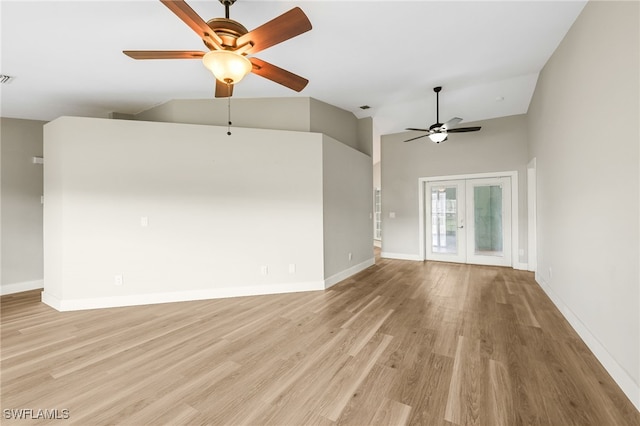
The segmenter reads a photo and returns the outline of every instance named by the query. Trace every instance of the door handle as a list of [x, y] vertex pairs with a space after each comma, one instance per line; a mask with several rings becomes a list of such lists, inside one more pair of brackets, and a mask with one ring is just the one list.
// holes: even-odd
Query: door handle
[[457, 228], [461, 229], [464, 228], [464, 225], [460, 226]]

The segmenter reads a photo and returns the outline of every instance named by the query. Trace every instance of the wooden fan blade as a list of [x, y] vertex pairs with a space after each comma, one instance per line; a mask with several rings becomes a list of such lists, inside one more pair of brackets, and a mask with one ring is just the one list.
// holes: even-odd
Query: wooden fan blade
[[231, 97], [233, 94], [233, 89], [234, 85], [233, 84], [229, 85], [216, 79], [215, 97], [218, 98], [222, 98]]
[[454, 127], [462, 121], [462, 118], [454, 117], [442, 125], [441, 128], [443, 130], [448, 130]]
[[431, 131], [428, 129], [412, 128], [406, 128], [406, 130], [414, 131], [429, 132]]
[[222, 40], [190, 6], [182, 0], [159, 0], [194, 31], [206, 42], [213, 47], [218, 49], [222, 49]]
[[280, 84], [293, 90], [300, 92], [308, 84], [308, 80], [295, 74], [254, 57], [249, 58], [253, 66], [252, 72], [260, 76]]
[[204, 56], [205, 52], [199, 51], [140, 51], [128, 50], [123, 52], [124, 54], [134, 59], [142, 60], [151, 59], [199, 59]]
[[408, 142], [418, 139], [423, 138], [429, 136], [429, 134], [424, 134], [426, 135], [423, 135], [409, 139], [404, 141], [404, 142]]
[[239, 37], [236, 44], [239, 47], [251, 42], [253, 46], [247, 50], [247, 53], [253, 54], [294, 37], [312, 29], [312, 25], [307, 17], [299, 7], [296, 7], [255, 29]]
[[482, 128], [479, 126], [475, 127], [456, 128], [447, 130], [447, 133], [456, 133], [471, 132], [478, 131]]

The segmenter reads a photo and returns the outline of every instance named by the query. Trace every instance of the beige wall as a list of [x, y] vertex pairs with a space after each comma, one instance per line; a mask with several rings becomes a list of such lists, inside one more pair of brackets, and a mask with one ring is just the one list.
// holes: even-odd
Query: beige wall
[[33, 156], [42, 157], [43, 126], [45, 122], [5, 118], [0, 120], [1, 196], [1, 281], [0, 294], [22, 291], [42, 287], [43, 272], [42, 229], [42, 203], [41, 205], [43, 166], [32, 163]]
[[357, 132], [357, 144], [356, 149], [361, 152], [362, 152], [370, 157], [373, 157], [374, 132], [373, 118], [369, 117], [365, 117], [358, 120], [357, 125], [358, 125]]
[[639, 80], [639, 21], [640, 11], [638, 2], [592, 2], [588, 3], [541, 73], [528, 114], [530, 146], [530, 157], [537, 159], [537, 278], [595, 354], [634, 403], [640, 408], [640, 243], [639, 206], [640, 174], [639, 143], [640, 139]]
[[[302, 97], [298, 98], [259, 98], [253, 99], [231, 98], [231, 109], [232, 132], [234, 127], [247, 127], [268, 129], [302, 131], [309, 131], [310, 125], [309, 104], [311, 98]], [[143, 112], [134, 116], [136, 120], [212, 125], [227, 127], [229, 107], [227, 99], [184, 99], [182, 100], [172, 100]]]
[[357, 119], [353, 113], [323, 102], [310, 97], [310, 106], [309, 110], [310, 118], [310, 124], [309, 131], [325, 134], [371, 157], [373, 148], [373, 122], [371, 118]]
[[[382, 216], [382, 252], [413, 259], [419, 256], [419, 235], [418, 178], [481, 173], [513, 171], [518, 171], [519, 195], [519, 247], [513, 247], [512, 250], [525, 249], [525, 254], [520, 257], [520, 262], [526, 263], [527, 234], [526, 199], [526, 184], [527, 146], [526, 119], [524, 115], [519, 115], [473, 123], [465, 123], [465, 125], [482, 125], [481, 132], [451, 135], [445, 143], [435, 144], [427, 138], [405, 143], [404, 140], [414, 137], [416, 133], [408, 132], [382, 136], [381, 146]], [[395, 218], [389, 218], [389, 212], [395, 212]]]
[[[231, 131], [240, 127], [280, 130], [306, 131], [325, 134], [367, 155], [372, 156], [373, 125], [372, 118], [358, 119], [350, 112], [309, 97], [299, 97], [295, 98], [257, 98], [253, 99], [231, 98]], [[134, 120], [227, 126], [229, 107], [227, 99], [200, 99], [198, 100], [172, 100], [133, 116]], [[111, 118], [132, 118], [114, 112]]]
[[361, 269], [358, 265], [372, 265], [374, 258], [372, 247], [373, 231], [372, 207], [373, 201], [371, 188], [372, 174], [372, 163], [370, 157], [327, 136], [323, 136], [323, 216], [324, 238], [324, 269], [326, 278], [337, 277], [334, 279], [347, 278], [343, 274], [352, 268]]

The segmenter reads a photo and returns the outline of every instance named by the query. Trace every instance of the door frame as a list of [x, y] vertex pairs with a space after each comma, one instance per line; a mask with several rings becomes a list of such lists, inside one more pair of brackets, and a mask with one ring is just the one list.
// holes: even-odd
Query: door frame
[[536, 158], [533, 158], [527, 166], [527, 185], [528, 227], [528, 248], [527, 253], [528, 265], [527, 270], [534, 272], [536, 272], [537, 268], [537, 201]]
[[427, 209], [425, 195], [426, 186], [431, 183], [440, 181], [453, 180], [461, 180], [487, 178], [494, 178], [507, 177], [511, 178], [511, 267], [515, 269], [522, 269], [519, 260], [519, 225], [518, 206], [519, 202], [518, 193], [518, 171], [507, 171], [505, 172], [495, 172], [472, 174], [425, 177], [418, 178], [419, 240], [419, 259], [423, 261], [426, 260], [426, 238], [425, 234]]
[[477, 248], [474, 244], [467, 243], [466, 248], [466, 263], [471, 264], [502, 266], [506, 266], [513, 267], [512, 244], [511, 234], [513, 231], [511, 227], [512, 202], [511, 197], [511, 191], [502, 190], [511, 186], [511, 177], [501, 177], [499, 178], [478, 178], [465, 180], [466, 192], [465, 209], [466, 207], [466, 219], [467, 241], [475, 239], [475, 232], [476, 226], [474, 218], [475, 210], [475, 204], [473, 188], [477, 186], [500, 186], [502, 194], [502, 222], [506, 225], [502, 232], [503, 252], [502, 256], [483, 255], [476, 252]]

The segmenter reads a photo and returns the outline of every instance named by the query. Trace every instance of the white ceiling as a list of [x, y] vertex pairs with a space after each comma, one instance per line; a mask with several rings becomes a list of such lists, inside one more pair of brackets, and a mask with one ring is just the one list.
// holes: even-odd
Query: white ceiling
[[[297, 5], [309, 16], [313, 30], [259, 53], [258, 57], [309, 79], [310, 83], [300, 94], [255, 75], [249, 75], [235, 87], [234, 98], [305, 96], [312, 97], [353, 112], [357, 117], [373, 116], [376, 134], [396, 133], [407, 127], [425, 127], [435, 122], [434, 86], [443, 85], [440, 102], [441, 122], [458, 115], [467, 122], [527, 112], [538, 74], [587, 2], [583, 1], [303, 1], [238, 1], [231, 9], [231, 16], [250, 30]], [[16, 77], [10, 83], [1, 85], [1, 115], [5, 117], [50, 120], [62, 115], [105, 117], [111, 112], [136, 113], [171, 99], [212, 98], [214, 81], [199, 60], [134, 61], [122, 54], [121, 50], [201, 50], [205, 48], [197, 35], [157, 0], [119, 1], [11, 1], [1, 0], [1, 52], [0, 73]], [[224, 8], [217, 0], [187, 1], [203, 19], [224, 16]], [[360, 110], [360, 105], [369, 105], [372, 109]]]

